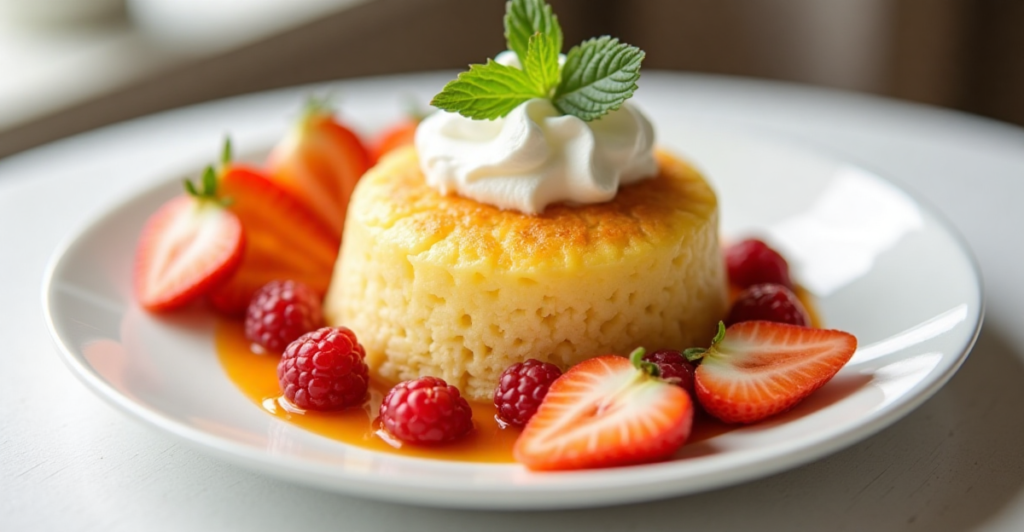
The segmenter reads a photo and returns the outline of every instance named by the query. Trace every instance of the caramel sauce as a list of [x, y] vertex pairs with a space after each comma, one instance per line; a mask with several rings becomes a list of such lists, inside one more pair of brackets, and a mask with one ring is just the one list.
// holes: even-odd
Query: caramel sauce
[[824, 322], [821, 315], [816, 306], [813, 297], [810, 292], [797, 284], [794, 288], [794, 293], [804, 306], [810, 318], [811, 323], [810, 326], [816, 328], [824, 328]]
[[[329, 412], [299, 411], [283, 401], [276, 373], [279, 355], [254, 352], [245, 336], [242, 322], [236, 320], [218, 319], [215, 331], [215, 346], [221, 364], [230, 380], [257, 406], [272, 415], [316, 434], [365, 449], [414, 457], [484, 463], [513, 463], [512, 448], [521, 430], [515, 426], [502, 427], [496, 419], [496, 409], [493, 404], [472, 403], [474, 429], [465, 437], [458, 441], [436, 446], [422, 446], [399, 442], [387, 436], [375, 421], [380, 404], [389, 387], [380, 382], [372, 381], [367, 401], [360, 407]], [[688, 443], [706, 440], [732, 430], [735, 426], [727, 425], [705, 415], [697, 415]]]
[[[215, 344], [219, 359], [228, 377], [253, 403], [272, 415], [316, 434], [365, 449], [414, 457], [482, 463], [513, 463], [512, 448], [520, 432], [520, 428], [498, 424], [494, 404], [472, 403], [474, 429], [458, 441], [436, 446], [426, 446], [403, 443], [387, 435], [376, 420], [380, 403], [391, 386], [372, 380], [366, 402], [361, 406], [332, 412], [300, 411], [283, 400], [276, 373], [279, 355], [254, 352], [245, 336], [242, 321], [218, 319], [215, 331]], [[733, 430], [738, 426], [725, 424], [699, 411], [694, 420], [693, 428], [687, 444], [709, 439]], [[795, 293], [807, 309], [814, 327], [822, 327], [822, 321], [811, 296], [806, 290], [796, 286]], [[740, 290], [732, 288], [730, 294], [732, 300]]]
[[221, 363], [230, 380], [252, 401], [268, 413], [319, 435], [369, 450], [426, 458], [491, 463], [513, 463], [512, 447], [521, 430], [514, 427], [502, 428], [495, 419], [496, 409], [492, 404], [472, 403], [474, 429], [466, 436], [454, 442], [436, 446], [423, 446], [399, 442], [378, 431], [380, 427], [374, 422], [381, 402], [389, 387], [372, 381], [367, 400], [362, 407], [326, 412], [310, 411], [300, 412], [283, 401], [276, 371], [279, 355], [254, 353], [245, 337], [242, 321], [219, 319], [216, 327], [215, 338], [216, 349]]

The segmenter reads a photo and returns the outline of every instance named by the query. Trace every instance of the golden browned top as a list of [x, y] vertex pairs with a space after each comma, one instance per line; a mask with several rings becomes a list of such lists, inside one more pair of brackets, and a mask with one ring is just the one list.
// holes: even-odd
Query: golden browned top
[[687, 164], [663, 151], [656, 153], [660, 171], [657, 177], [622, 187], [614, 199], [604, 203], [578, 206], [552, 205], [538, 216], [505, 210], [455, 195], [443, 196], [424, 182], [414, 148], [410, 147], [391, 154], [364, 176], [353, 195], [348, 224], [359, 223], [375, 234], [376, 242], [407, 247], [409, 254], [436, 254], [439, 261], [458, 261], [460, 265], [495, 266], [525, 271], [554, 267], [573, 269], [615, 261], [627, 254], [642, 253], [652, 247], [683, 244], [691, 235], [707, 233], [709, 223], [717, 233], [717, 201], [714, 193], [697, 171]]

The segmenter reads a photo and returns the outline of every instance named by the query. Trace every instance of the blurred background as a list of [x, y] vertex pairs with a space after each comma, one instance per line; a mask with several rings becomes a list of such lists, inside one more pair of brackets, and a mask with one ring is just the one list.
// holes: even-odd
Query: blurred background
[[[250, 92], [338, 78], [441, 69], [459, 69], [502, 51], [504, 0], [0, 0], [0, 157], [99, 126], [179, 106]], [[570, 44], [594, 35], [611, 34], [646, 50], [645, 68], [754, 77], [858, 91], [961, 110], [1024, 126], [1024, 0], [551, 0]]]

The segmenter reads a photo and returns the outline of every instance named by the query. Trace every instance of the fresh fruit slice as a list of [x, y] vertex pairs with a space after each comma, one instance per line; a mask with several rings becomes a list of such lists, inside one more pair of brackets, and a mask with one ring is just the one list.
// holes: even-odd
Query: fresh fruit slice
[[200, 190], [189, 181], [184, 182], [187, 194], [173, 199], [161, 207], [147, 222], [142, 232], [136, 253], [134, 276], [135, 293], [140, 304], [149, 311], [170, 310], [184, 305], [208, 292], [233, 274], [240, 264], [245, 246], [244, 229], [237, 216], [225, 208], [218, 190], [216, 177], [212, 168], [207, 168]]
[[846, 363], [856, 350], [857, 342], [854, 336], [842, 331], [818, 329], [764, 321], [748, 321], [725, 328], [723, 323], [709, 349], [688, 349], [685, 353], [690, 360], [702, 360], [695, 373], [695, 388], [698, 401], [708, 413], [728, 423], [752, 423], [782, 412], [791, 408], [829, 381]]
[[535, 415], [529, 421], [514, 446], [514, 457], [532, 470], [559, 470], [605, 467], [653, 461], [669, 457], [685, 442], [690, 432], [694, 411], [690, 396], [682, 389], [655, 376], [658, 371], [653, 363], [641, 362], [644, 351], [638, 348], [629, 359], [620, 356], [608, 355], [587, 360], [575, 366], [553, 383]]
[[373, 141], [369, 147], [369, 152], [372, 164], [376, 164], [384, 155], [400, 147], [414, 144], [416, 131], [420, 121], [419, 119], [409, 118], [391, 126], [385, 130], [377, 137]]
[[257, 290], [272, 280], [289, 279], [306, 284], [321, 297], [326, 292], [340, 245], [340, 239], [298, 200], [255, 169], [227, 162], [220, 171], [219, 186], [222, 194], [231, 197], [233, 201], [229, 208], [238, 217], [245, 229], [248, 239], [241, 265], [228, 282], [215, 289], [209, 296], [211, 304], [221, 312], [235, 315], [243, 313]]
[[779, 284], [765, 283], [751, 286], [741, 292], [733, 303], [725, 320], [726, 326], [746, 321], [768, 321], [803, 326], [811, 326], [810, 316], [798, 297], [789, 289]]
[[337, 238], [341, 236], [350, 197], [353, 189], [360, 178], [370, 166], [370, 158], [359, 138], [349, 129], [335, 119], [333, 111], [324, 100], [310, 98], [303, 116], [291, 130], [272, 150], [267, 163], [268, 173], [272, 180], [301, 199], [334, 234]]
[[787, 261], [776, 251], [759, 239], [747, 239], [730, 246], [725, 250], [725, 256], [729, 280], [732, 284], [741, 288], [746, 288], [755, 284], [768, 283], [780, 284], [790, 289], [793, 288]]

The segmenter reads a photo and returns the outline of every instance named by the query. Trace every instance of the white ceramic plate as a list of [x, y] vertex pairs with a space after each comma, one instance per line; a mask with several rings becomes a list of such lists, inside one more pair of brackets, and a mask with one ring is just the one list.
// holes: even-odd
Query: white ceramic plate
[[854, 333], [862, 346], [851, 362], [826, 386], [788, 414], [684, 447], [672, 461], [650, 465], [556, 474], [534, 474], [514, 465], [486, 465], [407, 458], [349, 447], [278, 420], [251, 403], [227, 379], [213, 350], [212, 317], [199, 311], [163, 316], [148, 315], [136, 306], [130, 292], [131, 262], [138, 231], [149, 214], [180, 189], [180, 175], [149, 187], [110, 207], [56, 253], [45, 282], [44, 301], [49, 327], [69, 368], [94, 392], [135, 417], [224, 458], [265, 473], [354, 495], [428, 505], [470, 508], [564, 508], [624, 503], [696, 492], [768, 475], [818, 458], [875, 433], [912, 410], [942, 386], [964, 361], [980, 326], [983, 309], [977, 269], [961, 242], [926, 208], [884, 180], [855, 165], [798, 148], [703, 127], [690, 126], [667, 113], [654, 113], [661, 143], [691, 159], [709, 175], [721, 198], [724, 235], [731, 237], [757, 233], [774, 243], [790, 260], [797, 278], [816, 296], [827, 325]]

